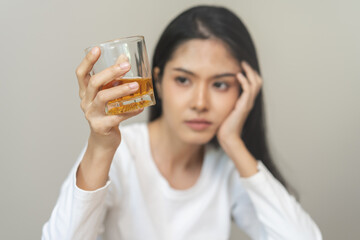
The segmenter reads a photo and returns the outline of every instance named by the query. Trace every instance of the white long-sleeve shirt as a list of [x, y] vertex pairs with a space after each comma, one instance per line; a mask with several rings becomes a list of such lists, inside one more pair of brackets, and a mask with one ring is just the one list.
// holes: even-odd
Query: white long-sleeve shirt
[[42, 240], [60, 240], [74, 239], [89, 240], [94, 239], [115, 240], [178, 240], [182, 239], [191, 240], [220, 240], [229, 238], [232, 220], [253, 239], [317, 240], [322, 239], [320, 231], [311, 218], [277, 180], [272, 175], [259, 160], [258, 165], [258, 173], [248, 178], [241, 178], [233, 163], [222, 150], [207, 146], [201, 173], [195, 185], [186, 190], [177, 190], [172, 188], [158, 170], [152, 158], [147, 125], [143, 123], [130, 125], [121, 129], [122, 135], [122, 141], [115, 154], [109, 173], [109, 180], [104, 187], [93, 191], [86, 191], [79, 189], [76, 185], [76, 171], [85, 151], [83, 151], [63, 185], [58, 200], [49, 220], [43, 227]]

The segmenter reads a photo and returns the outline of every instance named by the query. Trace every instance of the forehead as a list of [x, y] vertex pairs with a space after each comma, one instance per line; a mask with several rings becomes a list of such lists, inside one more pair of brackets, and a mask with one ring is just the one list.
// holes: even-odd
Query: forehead
[[229, 72], [227, 71], [236, 72], [240, 70], [238, 61], [230, 54], [230, 51], [226, 45], [222, 41], [215, 39], [194, 39], [185, 42], [178, 47], [173, 54], [171, 59], [167, 64], [167, 66], [172, 67], [179, 67], [187, 69], [195, 72], [200, 71], [198, 72], [204, 71], [210, 73]]

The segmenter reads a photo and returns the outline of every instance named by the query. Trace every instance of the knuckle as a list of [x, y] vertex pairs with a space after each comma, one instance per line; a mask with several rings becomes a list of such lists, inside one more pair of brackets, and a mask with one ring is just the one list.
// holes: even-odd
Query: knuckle
[[81, 100], [80, 105], [80, 106], [83, 111], [84, 113], [86, 109], [86, 106], [83, 100], [82, 102]]
[[118, 75], [120, 71], [119, 70], [118, 66], [115, 65], [111, 67], [110, 70], [111, 74], [114, 75]]
[[106, 100], [106, 96], [103, 91], [99, 91], [101, 92], [98, 92], [97, 97], [98, 101], [102, 103], [104, 103], [108, 100]]
[[83, 99], [84, 95], [84, 91], [80, 89], [79, 90], [79, 95], [80, 99]]
[[77, 67], [75, 71], [76, 76], [79, 77], [83, 75], [83, 73], [80, 67]]
[[85, 111], [84, 113], [85, 117], [88, 121], [91, 127], [93, 126], [93, 121], [91, 119], [91, 113], [90, 115], [89, 111]]
[[89, 63], [91, 63], [93, 60], [93, 56], [90, 51], [87, 55], [86, 53], [85, 60], [86, 61]]
[[88, 85], [89, 86], [94, 89], [97, 89], [99, 87], [95, 78], [90, 78]]

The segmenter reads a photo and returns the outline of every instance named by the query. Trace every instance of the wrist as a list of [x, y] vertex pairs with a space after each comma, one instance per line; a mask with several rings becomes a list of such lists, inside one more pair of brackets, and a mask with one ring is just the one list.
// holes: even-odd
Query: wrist
[[109, 170], [117, 148], [107, 148], [101, 145], [94, 143], [89, 137], [89, 142], [86, 151], [82, 160], [78, 168], [76, 175], [76, 182], [77, 186], [81, 189], [90, 191], [95, 190], [105, 185], [108, 179]]
[[88, 147], [92, 149], [93, 149], [93, 151], [108, 153], [115, 153], [115, 152], [119, 145], [121, 140], [121, 138], [120, 134], [114, 136], [110, 135], [101, 135], [97, 133], [91, 132], [88, 141]]
[[227, 140], [220, 143], [220, 144], [223, 149], [229, 157], [234, 163], [241, 177], [247, 178], [248, 177], [252, 176], [258, 172], [257, 167], [257, 162], [256, 160], [249, 151], [246, 146], [244, 141], [239, 136], [237, 137], [230, 137], [226, 139]]
[[228, 136], [220, 138], [218, 138], [219, 143], [224, 150], [225, 151], [229, 150], [240, 145], [243, 146], [241, 145], [245, 146], [244, 142], [243, 141], [240, 136], [241, 135], [228, 135]]

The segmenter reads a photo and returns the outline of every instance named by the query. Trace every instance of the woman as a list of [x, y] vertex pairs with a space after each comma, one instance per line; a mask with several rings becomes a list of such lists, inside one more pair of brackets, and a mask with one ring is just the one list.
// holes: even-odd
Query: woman
[[266, 146], [261, 93], [262, 80], [254, 46], [250, 36], [242, 22], [229, 10], [218, 7], [199, 6], [185, 11], [171, 22], [162, 35], [155, 50], [153, 61], [153, 76], [158, 104], [151, 109], [150, 124], [136, 124], [119, 128], [119, 123], [138, 114], [143, 110], [116, 116], [105, 116], [105, 104], [110, 100], [133, 93], [139, 87], [136, 83], [123, 85], [98, 92], [99, 87], [129, 71], [129, 63], [123, 62], [93, 76], [88, 75], [100, 55], [100, 50], [96, 47], [87, 55], [77, 70], [80, 89], [81, 106], [89, 123], [91, 132], [88, 143], [62, 188], [60, 196], [50, 219], [43, 228], [43, 239], [95, 239], [98, 235], [105, 239], [229, 239], [232, 218], [252, 239], [322, 239], [321, 234], [316, 225], [283, 186], [284, 182], [271, 160]]

